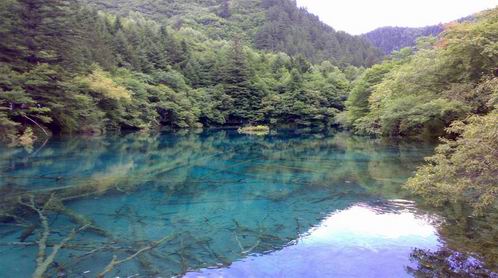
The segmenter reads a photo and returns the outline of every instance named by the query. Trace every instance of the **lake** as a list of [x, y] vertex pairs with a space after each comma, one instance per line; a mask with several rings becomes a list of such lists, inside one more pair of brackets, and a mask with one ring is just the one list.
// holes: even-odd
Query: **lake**
[[[2, 202], [0, 209], [0, 277], [30, 277], [37, 267], [43, 231], [48, 231], [42, 260], [57, 250], [44, 273], [49, 277], [95, 277], [99, 274], [109, 277], [408, 277], [425, 272], [422, 260], [427, 260], [428, 254], [445, 256], [450, 239], [444, 228], [445, 219], [436, 212], [422, 209], [401, 186], [433, 151], [435, 145], [428, 143], [389, 142], [352, 136], [346, 133], [303, 133], [295, 131], [283, 131], [267, 136], [242, 135], [233, 130], [213, 130], [197, 132], [146, 134], [101, 137], [55, 138], [30, 150], [1, 148], [0, 179]], [[460, 267], [481, 267], [481, 263], [473, 256], [458, 261]], [[460, 258], [453, 253], [438, 263], [450, 264]]]

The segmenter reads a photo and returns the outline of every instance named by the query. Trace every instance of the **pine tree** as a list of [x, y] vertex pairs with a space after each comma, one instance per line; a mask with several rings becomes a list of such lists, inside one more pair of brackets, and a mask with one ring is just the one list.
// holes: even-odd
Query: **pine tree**
[[103, 68], [108, 70], [114, 68], [118, 64], [117, 61], [113, 46], [113, 37], [107, 25], [107, 19], [99, 15], [95, 10], [88, 12], [82, 11], [88, 14], [88, 17], [93, 18], [94, 22], [90, 22], [84, 25], [85, 29], [82, 36], [86, 41], [81, 48], [89, 50], [91, 53], [91, 57], [89, 61], [98, 63]]
[[48, 115], [50, 109], [41, 105], [35, 101], [27, 89], [26, 83], [28, 82], [30, 87], [32, 84], [25, 78], [26, 74], [21, 74], [4, 65], [5, 66], [0, 66], [0, 129], [5, 133], [0, 140], [6, 140], [8, 135], [15, 135], [23, 123], [28, 124], [35, 124], [46, 133], [46, 131], [41, 124], [48, 123], [52, 120]]
[[171, 54], [170, 53], [171, 49], [170, 49], [173, 39], [171, 35], [169, 33], [166, 26], [162, 25], [161, 25], [159, 29], [157, 41], [157, 47], [158, 49], [161, 53], [161, 64], [163, 64], [167, 66], [172, 64]]
[[65, 62], [70, 59], [70, 51], [75, 40], [75, 35], [72, 24], [74, 22], [71, 17], [74, 16], [74, 11], [77, 9], [73, 0], [19, 0], [21, 23], [18, 30], [23, 37], [23, 42], [24, 52], [21, 57], [24, 60], [33, 65], [40, 63], [50, 63], [52, 64]]
[[21, 24], [19, 16], [20, 11], [20, 7], [16, 1], [11, 0], [0, 1], [0, 19], [0, 62], [8, 63], [14, 66], [23, 68], [26, 65], [22, 65], [18, 59], [22, 54], [24, 50], [22, 46], [22, 37], [17, 30], [18, 26]]
[[262, 93], [255, 89], [250, 82], [251, 74], [247, 63], [246, 58], [240, 39], [236, 38], [233, 42], [228, 55], [222, 78], [225, 90], [225, 94], [232, 98], [233, 102], [233, 106], [230, 113], [231, 121], [240, 122], [255, 122], [262, 119], [261, 107]]
[[121, 67], [133, 68], [133, 64], [134, 65], [138, 64], [133, 57], [131, 46], [123, 30], [119, 30], [113, 37], [113, 46], [114, 54], [117, 60], [117, 65]]
[[112, 30], [112, 34], [116, 34], [118, 31], [123, 30], [123, 26], [122, 22], [121, 17], [118, 16], [114, 22]]

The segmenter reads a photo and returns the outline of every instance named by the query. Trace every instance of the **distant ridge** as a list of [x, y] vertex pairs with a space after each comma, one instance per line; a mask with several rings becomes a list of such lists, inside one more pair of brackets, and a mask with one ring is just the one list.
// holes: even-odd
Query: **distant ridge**
[[406, 47], [411, 47], [416, 45], [416, 41], [419, 37], [430, 36], [437, 36], [445, 29], [443, 24], [438, 25], [428, 26], [419, 28], [399, 27], [382, 27], [374, 30], [363, 35], [363, 37], [370, 41], [375, 46], [381, 50], [384, 54], [388, 55], [394, 51], [396, 51]]
[[426, 36], [437, 36], [444, 31], [446, 25], [455, 22], [460, 22], [471, 21], [476, 18], [473, 16], [469, 16], [444, 24], [440, 24], [422, 27], [410, 28], [412, 27], [395, 27], [391, 26], [385, 27], [381, 27], [362, 35], [366, 39], [379, 49], [386, 55], [388, 55], [395, 51], [399, 50], [406, 47], [414, 47], [418, 38]]

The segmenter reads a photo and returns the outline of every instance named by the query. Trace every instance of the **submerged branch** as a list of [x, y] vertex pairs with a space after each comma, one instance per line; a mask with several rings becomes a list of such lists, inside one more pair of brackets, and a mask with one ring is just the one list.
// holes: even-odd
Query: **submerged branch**
[[245, 254], [247, 254], [251, 252], [257, 247], [258, 247], [261, 242], [261, 241], [259, 238], [256, 243], [253, 246], [246, 250], [244, 250], [240, 253]]
[[143, 253], [151, 250], [157, 247], [166, 241], [170, 240], [173, 237], [170, 235], [159, 240], [154, 242], [148, 246], [144, 247], [133, 254], [123, 259], [119, 260], [118, 261], [117, 256], [114, 255], [111, 261], [105, 268], [102, 272], [97, 275], [98, 278], [104, 278], [106, 274], [112, 271], [117, 266], [124, 263], [132, 260]]
[[[43, 209], [38, 208], [35, 203], [34, 196], [30, 195], [29, 202], [26, 202], [19, 198], [19, 203], [33, 210], [37, 213], [41, 223], [42, 227], [42, 232], [41, 237], [38, 243], [38, 253], [36, 261], [37, 263], [37, 269], [35, 272], [35, 274], [39, 272], [38, 269], [43, 263], [45, 259], [45, 253], [47, 245], [48, 238], [50, 234], [50, 230], [48, 222], [48, 219], [45, 214]], [[33, 275], [33, 277], [40, 277], [42, 276], [37, 276]]]
[[41, 209], [36, 204], [35, 199], [33, 195], [29, 196], [29, 201], [23, 201], [20, 197], [19, 203], [33, 210], [37, 213], [41, 223], [42, 228], [42, 232], [40, 240], [38, 242], [38, 254], [36, 260], [37, 265], [35, 271], [32, 276], [34, 278], [42, 278], [50, 266], [53, 262], [58, 253], [68, 242], [74, 238], [77, 233], [87, 228], [90, 225], [86, 225], [78, 229], [73, 229], [68, 236], [59, 243], [53, 246], [51, 252], [48, 256], [46, 254], [47, 244], [50, 234], [50, 228], [48, 218], [45, 213], [46, 209], [51, 206], [54, 199], [54, 195], [51, 195], [49, 199]]
[[53, 246], [52, 251], [49, 256], [48, 256], [44, 259], [41, 261], [39, 261], [36, 269], [33, 275], [33, 278], [42, 278], [50, 266], [54, 261], [55, 258], [60, 250], [61, 249], [71, 240], [75, 237], [77, 233], [81, 231], [87, 229], [88, 225], [82, 227], [78, 229], [73, 229], [67, 237], [65, 238], [59, 243]]

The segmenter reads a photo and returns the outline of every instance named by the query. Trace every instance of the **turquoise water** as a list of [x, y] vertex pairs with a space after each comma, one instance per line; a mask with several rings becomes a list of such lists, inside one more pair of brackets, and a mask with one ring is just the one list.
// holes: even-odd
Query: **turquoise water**
[[[354, 137], [344, 133], [320, 134], [304, 134], [285, 132], [261, 137], [241, 135], [229, 130], [156, 135], [134, 134], [117, 137], [55, 139], [29, 150], [1, 148], [0, 183], [4, 204], [17, 203], [18, 207], [13, 213], [4, 205], [5, 215], [0, 222], [0, 277], [30, 277], [35, 269], [42, 227], [34, 210], [19, 204], [19, 195], [26, 204], [30, 196], [36, 196], [36, 207], [42, 208], [45, 202], [50, 203], [44, 211], [50, 226], [47, 254], [73, 230], [88, 224], [63, 246], [46, 272], [48, 277], [93, 277], [102, 272], [115, 256], [117, 260], [127, 259], [111, 269], [105, 277], [409, 277], [408, 268], [417, 268], [417, 262], [409, 258], [415, 248], [437, 251], [445, 242], [438, 234], [439, 216], [418, 209], [414, 201], [400, 187], [403, 183], [433, 150], [434, 145], [419, 143], [397, 143]], [[58, 201], [47, 201], [50, 196]]]

